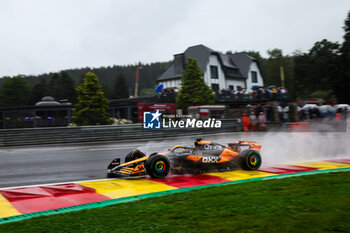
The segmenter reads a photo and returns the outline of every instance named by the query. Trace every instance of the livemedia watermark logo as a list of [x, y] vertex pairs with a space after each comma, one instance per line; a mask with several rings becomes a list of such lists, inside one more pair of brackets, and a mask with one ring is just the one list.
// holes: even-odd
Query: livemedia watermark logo
[[144, 112], [143, 119], [143, 129], [149, 129], [172, 128], [221, 128], [222, 122], [213, 118], [209, 118], [205, 120], [194, 118], [189, 115], [178, 115], [180, 114], [172, 115], [165, 115], [161, 118], [162, 114], [158, 111]]

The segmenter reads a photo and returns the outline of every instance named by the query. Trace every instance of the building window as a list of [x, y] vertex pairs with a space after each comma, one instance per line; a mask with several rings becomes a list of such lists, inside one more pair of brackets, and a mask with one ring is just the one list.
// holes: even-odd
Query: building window
[[234, 90], [234, 86], [233, 85], [229, 85], [229, 89], [232, 90]]
[[258, 83], [257, 76], [257, 72], [255, 71], [251, 71], [252, 83]]
[[217, 93], [219, 89], [219, 84], [211, 84], [212, 90]]
[[241, 86], [237, 86], [237, 91], [241, 91], [242, 90]]
[[218, 79], [218, 67], [216, 66], [210, 66], [210, 71], [211, 79]]

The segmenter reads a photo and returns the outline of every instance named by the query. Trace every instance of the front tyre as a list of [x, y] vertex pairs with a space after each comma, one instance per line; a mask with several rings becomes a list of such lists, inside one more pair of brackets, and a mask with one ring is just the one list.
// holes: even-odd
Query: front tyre
[[125, 163], [129, 162], [130, 161], [138, 159], [143, 157], [146, 156], [144, 153], [137, 149], [136, 149], [132, 151], [127, 154], [125, 158]]
[[145, 164], [145, 166], [147, 174], [154, 178], [158, 179], [166, 177], [170, 170], [170, 163], [168, 159], [164, 156], [160, 155], [155, 155], [149, 157]]
[[243, 150], [240, 155], [241, 163], [241, 167], [245, 170], [256, 170], [261, 166], [262, 160], [259, 152], [255, 150]]

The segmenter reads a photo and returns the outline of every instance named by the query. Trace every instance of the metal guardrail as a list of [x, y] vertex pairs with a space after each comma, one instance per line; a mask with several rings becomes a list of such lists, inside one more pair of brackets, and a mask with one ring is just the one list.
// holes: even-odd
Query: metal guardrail
[[64, 143], [95, 142], [102, 141], [123, 140], [134, 139], [153, 138], [168, 137], [182, 135], [197, 135], [215, 133], [240, 131], [242, 127], [239, 119], [222, 119], [222, 128], [172, 128], [150, 129], [143, 129], [141, 124], [135, 124], [115, 126], [92, 126], [70, 127], [31, 128], [29, 129], [16, 129], [0, 130], [0, 147], [14, 146], [33, 145]]

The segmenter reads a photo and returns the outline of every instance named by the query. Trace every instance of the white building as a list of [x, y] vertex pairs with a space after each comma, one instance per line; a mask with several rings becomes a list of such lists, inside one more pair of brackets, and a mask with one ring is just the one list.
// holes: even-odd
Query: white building
[[203, 45], [197, 45], [188, 48], [184, 53], [174, 55], [174, 59], [171, 65], [157, 80], [158, 84], [163, 84], [165, 88], [168, 87], [176, 87], [180, 88], [181, 78], [188, 57], [197, 59], [197, 61], [206, 83], [208, 85], [215, 91], [222, 89], [240, 90], [238, 89], [243, 88], [249, 90], [253, 85], [264, 86], [264, 79], [257, 60], [246, 53], [224, 54], [215, 51]]

